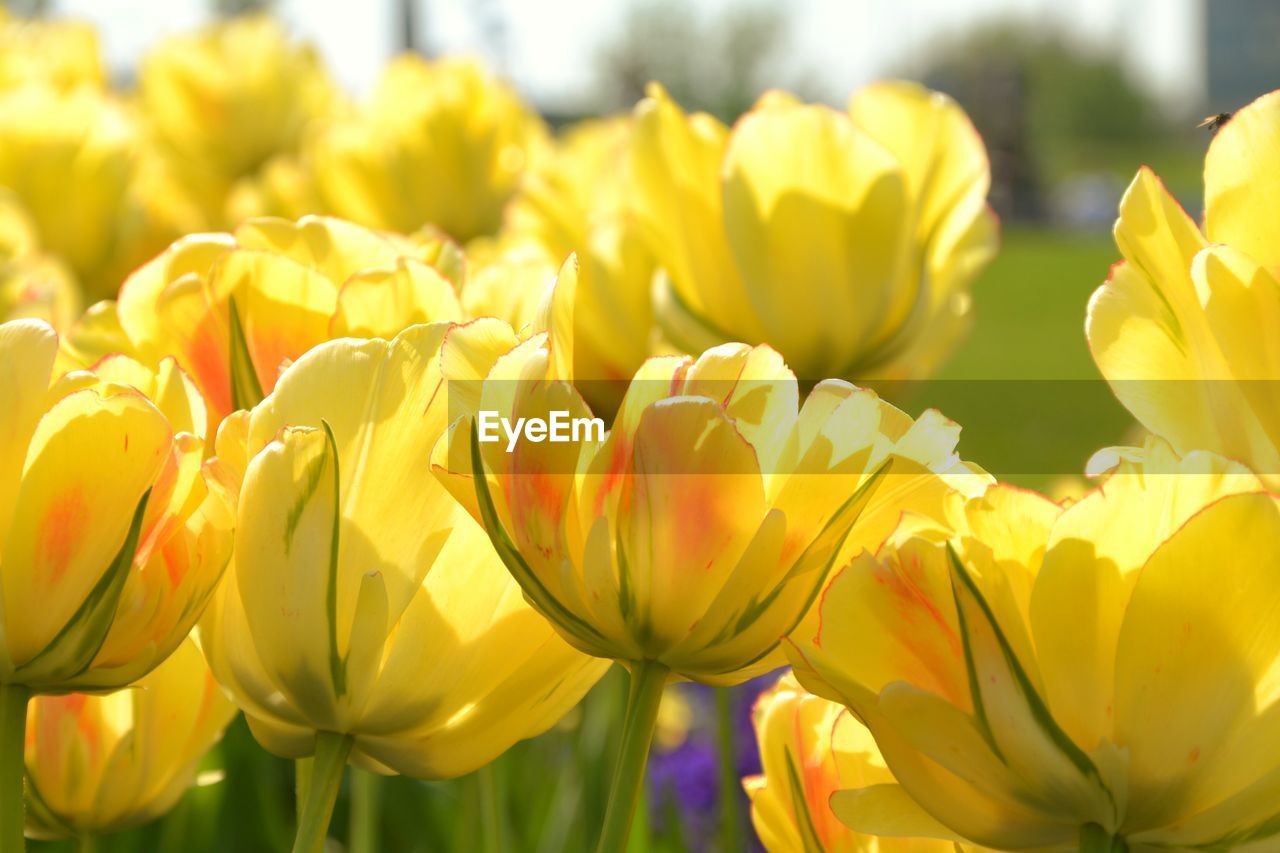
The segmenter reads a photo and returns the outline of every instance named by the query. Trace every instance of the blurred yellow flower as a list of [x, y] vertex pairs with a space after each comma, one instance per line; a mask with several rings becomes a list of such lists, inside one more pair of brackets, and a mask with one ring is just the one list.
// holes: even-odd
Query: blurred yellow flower
[[96, 31], [87, 23], [68, 21], [28, 20], [13, 17], [0, 7], [0, 91], [35, 81], [46, 83], [60, 89], [70, 89], [85, 83], [101, 89], [105, 83], [105, 73]]
[[654, 734], [654, 747], [659, 750], [668, 752], [676, 749], [686, 742], [694, 719], [694, 711], [684, 689], [679, 685], [666, 685], [658, 711]]
[[213, 679], [194, 640], [187, 640], [159, 667], [130, 687], [104, 695], [73, 694], [36, 697], [29, 706], [26, 745], [28, 835], [38, 838], [62, 838], [107, 833], [148, 822], [167, 812], [196, 780], [197, 764], [219, 738], [236, 711]]
[[60, 332], [69, 329], [80, 313], [80, 295], [74, 276], [58, 258], [38, 251], [39, 237], [35, 224], [16, 197], [10, 192], [0, 189], [0, 322], [26, 318], [43, 320]]
[[230, 558], [232, 517], [228, 495], [213, 481], [217, 461], [204, 462], [205, 412], [195, 388], [169, 359], [153, 370], [120, 355], [105, 359], [93, 370], [52, 377], [58, 342], [52, 329], [39, 321], [13, 321], [0, 327], [0, 445], [0, 578], [0, 685], [21, 685], [35, 692], [117, 688], [136, 680], [162, 661], [189, 633]]
[[1205, 219], [1203, 233], [1149, 169], [1141, 169], [1122, 200], [1114, 235], [1123, 257], [1089, 305], [1087, 333], [1095, 361], [1119, 399], [1147, 429], [1167, 439], [1179, 452], [1207, 448], [1249, 465], [1273, 489], [1280, 488], [1280, 418], [1280, 353], [1272, 342], [1280, 322], [1280, 223], [1273, 200], [1280, 189], [1280, 92], [1271, 92], [1239, 111], [1216, 134], [1205, 161]]
[[461, 326], [444, 323], [411, 327], [393, 340], [338, 340], [316, 347], [285, 371], [272, 394], [249, 414], [238, 413], [224, 423], [218, 442], [226, 457], [244, 460], [234, 565], [201, 627], [211, 666], [245, 713], [256, 738], [271, 751], [291, 758], [317, 754], [317, 766], [352, 762], [368, 769], [427, 778], [453, 777], [483, 766], [518, 740], [540, 733], [558, 721], [602, 674], [605, 665], [573, 651], [526, 603], [481, 530], [430, 474], [430, 453], [453, 415], [445, 381], [481, 372], [516, 341], [510, 329], [494, 319]]
[[431, 223], [462, 243], [497, 231], [503, 208], [538, 149], [545, 144], [545, 130], [539, 118], [524, 105], [513, 91], [472, 60], [446, 59], [431, 62], [406, 54], [387, 65], [370, 102], [360, 115], [337, 120], [316, 140], [312, 153], [315, 182], [328, 212], [369, 226], [408, 233]]
[[662, 354], [650, 300], [655, 261], [627, 210], [627, 153], [635, 120], [627, 116], [581, 122], [567, 130], [546, 156], [532, 166], [508, 209], [501, 242], [505, 248], [492, 263], [481, 262], [463, 297], [474, 317], [491, 311], [497, 316], [514, 316], [510, 321], [516, 328], [533, 319], [547, 283], [570, 254], [576, 253], [579, 263], [574, 326], [574, 377], [576, 386], [593, 410], [609, 418], [617, 411], [631, 377], [650, 355]]
[[952, 842], [909, 838], [881, 839], [856, 833], [840, 822], [827, 802], [838, 790], [894, 783], [869, 731], [843, 706], [806, 692], [790, 673], [783, 674], [776, 685], [761, 695], [752, 712], [762, 765], [762, 773], [742, 780], [751, 802], [752, 822], [768, 853], [956, 853]]
[[412, 239], [373, 231], [340, 220], [307, 216], [295, 223], [276, 219], [249, 220], [230, 234], [200, 234], [182, 238], [127, 279], [114, 309], [104, 308], [83, 323], [72, 341], [95, 340], [96, 346], [81, 346], [80, 358], [90, 362], [103, 353], [96, 349], [119, 347], [150, 364], [171, 354], [197, 385], [208, 404], [211, 430], [232, 410], [251, 407], [273, 388], [280, 371], [315, 345], [338, 336], [392, 336], [413, 323], [462, 318], [453, 286], [432, 263], [448, 269], [450, 245], [428, 233]]
[[968, 505], [953, 532], [908, 520], [877, 555], [857, 558], [831, 582], [817, 611], [792, 635], [790, 647], [797, 677], [807, 688], [850, 707], [868, 726], [898, 784], [879, 784], [835, 794], [831, 807], [844, 823], [859, 832], [965, 840], [1001, 849], [1040, 850], [1273, 849], [1278, 837], [1273, 745], [1280, 740], [1273, 672], [1280, 649], [1279, 505], [1243, 467], [1202, 451], [1177, 458], [1165, 443], [1156, 441], [1112, 455], [1118, 466], [1101, 487], [1065, 509], [1033, 493], [998, 485]]
[[41, 247], [65, 260], [89, 296], [113, 296], [126, 270], [171, 239], [166, 223], [155, 221], [150, 207], [131, 190], [139, 155], [138, 128], [126, 108], [109, 96], [87, 86], [61, 91], [41, 82], [0, 93], [0, 185], [15, 194], [36, 226]]
[[[955, 486], [981, 491], [987, 479], [953, 454], [959, 428], [932, 411], [915, 422], [871, 393], [836, 380], [819, 384], [800, 408], [798, 383], [779, 355], [769, 348], [727, 343], [698, 357], [659, 357], [647, 361], [633, 379], [608, 438], [578, 429], [570, 441], [553, 442], [526, 435], [515, 442], [475, 442], [483, 461], [472, 458], [465, 422], [437, 450], [437, 472], [482, 522], [530, 600], [573, 645], [592, 655], [628, 662], [654, 662], [678, 676], [714, 684], [733, 684], [778, 665], [777, 643], [808, 607], [847, 539], [850, 547], [879, 543], [906, 508], [940, 517]], [[588, 407], [571, 383], [574, 344], [572, 316], [573, 260], [566, 264], [548, 307], [550, 334], [538, 333], [498, 360], [482, 385], [465, 391], [472, 409], [491, 420], [544, 419], [559, 410], [572, 420], [590, 416]], [[472, 479], [478, 465], [487, 473], [483, 482]]]
[[312, 47], [293, 43], [280, 25], [268, 15], [251, 15], [223, 21], [193, 33], [169, 37], [158, 43], [142, 61], [139, 84], [145, 116], [182, 181], [198, 200], [213, 227], [227, 223], [226, 198], [236, 180], [252, 177], [275, 156], [298, 151], [311, 122], [328, 114], [338, 99], [335, 87]]
[[655, 314], [667, 338], [678, 350], [695, 352], [729, 339], [771, 344], [806, 381], [833, 376], [865, 381], [926, 376], [954, 346], [968, 323], [970, 282], [995, 252], [995, 220], [985, 202], [990, 173], [983, 145], [963, 111], [945, 96], [910, 83], [888, 82], [869, 86], [853, 94], [847, 112], [800, 103], [786, 93], [769, 92], [730, 130], [706, 114], [686, 115], [656, 83], [637, 108], [629, 171], [628, 209], [637, 218], [664, 273], [655, 292]]

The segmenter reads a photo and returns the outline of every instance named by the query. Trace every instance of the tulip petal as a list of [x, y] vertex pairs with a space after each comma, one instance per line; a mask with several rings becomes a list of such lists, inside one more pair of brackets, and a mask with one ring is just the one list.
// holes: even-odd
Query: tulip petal
[[473, 427], [471, 433], [471, 455], [480, 521], [489, 535], [492, 544], [508, 569], [521, 586], [529, 603], [564, 633], [566, 640], [588, 653], [608, 647], [606, 638], [592, 625], [564, 606], [551, 592], [512, 541], [498, 516], [481, 456], [477, 430]]
[[225, 255], [210, 272], [210, 289], [219, 296], [234, 297], [239, 309], [238, 317], [243, 326], [243, 338], [262, 390], [269, 391], [273, 388], [282, 365], [296, 360], [315, 345], [329, 338], [329, 321], [336, 309], [337, 288], [329, 279], [285, 256], [259, 251], [238, 250]]
[[949, 545], [952, 585], [977, 727], [996, 755], [1023, 779], [1025, 792], [1033, 792], [1049, 813], [1067, 803], [1072, 814], [1088, 817], [1103, 825], [1116, 826], [1120, 807], [1093, 761], [1057, 724], [1033, 684], [977, 584]]
[[39, 422], [32, 437], [1, 562], [6, 641], [14, 665], [28, 663], [65, 627], [104, 577], [127, 540], [137, 506], [155, 480], [172, 444], [172, 435], [162, 415], [139, 394], [129, 391], [104, 395], [94, 388], [70, 394], [54, 404]]
[[323, 216], [305, 216], [296, 222], [272, 217], [252, 219], [240, 225], [235, 232], [236, 241], [244, 249], [282, 256], [319, 273], [336, 288], [358, 272], [373, 268], [391, 268], [410, 246], [404, 240], [338, 218]]
[[[636, 107], [633, 139], [627, 162], [633, 194], [628, 201], [661, 268], [665, 268], [671, 279], [671, 293], [683, 310], [704, 323], [719, 322], [721, 326], [738, 330], [738, 337], [764, 341], [764, 328], [738, 296], [740, 280], [724, 235], [720, 178], [727, 131], [716, 119], [700, 114], [688, 117], [659, 84], [649, 84], [645, 97]], [[721, 342], [736, 336], [720, 334], [716, 339]]]
[[755, 453], [718, 404], [702, 398], [672, 397], [650, 406], [642, 415], [636, 431], [628, 490], [621, 495], [618, 528], [623, 615], [654, 658], [682, 639], [696, 625], [753, 538], [767, 511]]
[[5, 401], [0, 408], [0, 553], [4, 547], [18, 495], [20, 478], [29, 443], [44, 410], [44, 397], [50, 383], [54, 361], [57, 355], [58, 339], [52, 328], [41, 322], [24, 319], [0, 325], [0, 399]]
[[397, 258], [394, 269], [374, 269], [361, 271], [347, 280], [339, 290], [336, 311], [330, 323], [330, 336], [335, 337], [389, 338], [412, 325], [442, 321], [462, 321], [462, 309], [452, 286], [435, 268], [409, 258]]
[[[1137, 828], [1157, 827], [1205, 810], [1195, 837], [1204, 838], [1215, 824], [1222, 833], [1241, 825], [1212, 819], [1213, 807], [1263, 780], [1274, 793], [1274, 757], [1280, 743], [1280, 587], [1273, 570], [1280, 558], [1280, 507], [1271, 495], [1228, 496], [1198, 513], [1151, 555], [1136, 583], [1119, 636], [1116, 661], [1115, 741], [1129, 753], [1130, 800], [1129, 821]], [[1232, 553], [1231, 572], [1217, 571], [1226, 542]]]
[[1280, 274], [1280, 248], [1276, 244], [1274, 224], [1280, 217], [1280, 163], [1276, 152], [1280, 150], [1280, 93], [1273, 92], [1259, 98], [1236, 112], [1216, 133], [1205, 158], [1206, 215], [1205, 224], [1208, 237], [1211, 241], [1229, 244], [1249, 255], [1259, 263]]
[[109, 635], [121, 596], [133, 567], [133, 560], [139, 541], [148, 495], [144, 494], [138, 505], [121, 549], [96, 584], [85, 596], [80, 606], [57, 634], [33, 657], [16, 668], [14, 678], [29, 684], [44, 683], [53, 687], [64, 687], [91, 665]]
[[1165, 443], [1153, 439], [1137, 459], [1123, 462], [1102, 485], [1066, 510], [1054, 526], [1031, 599], [1030, 619], [1047, 701], [1058, 721], [1075, 742], [1089, 749], [1111, 735], [1114, 717], [1116, 647], [1132, 588], [1151, 553], [1201, 508], [1226, 495], [1262, 489], [1260, 481], [1236, 464], [1201, 451], [1179, 459]]
[[838, 791], [832, 796], [830, 807], [840, 820], [848, 826], [885, 838], [930, 838], [960, 842], [966, 840], [945, 827], [925, 811], [899, 784], [881, 784], [855, 790]]
[[[753, 312], [764, 326], [762, 336], [750, 342], [768, 342], [787, 354], [789, 362], [809, 379], [851, 373], [858, 353], [901, 322], [893, 317], [893, 301], [903, 299], [902, 289], [893, 287], [906, 260], [908, 201], [900, 167], [884, 148], [854, 126], [847, 116], [823, 106], [794, 106], [757, 110], [747, 114], [734, 129], [724, 162], [724, 227]], [[790, 280], [792, 287], [777, 286]]]
[[[262, 661], [268, 664], [271, 677], [297, 707], [305, 709], [316, 728], [334, 730], [339, 727], [337, 696], [344, 685], [336, 601], [343, 600], [352, 608], [360, 579], [334, 571], [340, 539], [335, 519], [339, 516], [338, 460], [324, 429], [288, 428], [250, 462], [239, 510], [235, 568], [248, 629]], [[255, 572], [256, 566], [272, 566], [271, 573]]]

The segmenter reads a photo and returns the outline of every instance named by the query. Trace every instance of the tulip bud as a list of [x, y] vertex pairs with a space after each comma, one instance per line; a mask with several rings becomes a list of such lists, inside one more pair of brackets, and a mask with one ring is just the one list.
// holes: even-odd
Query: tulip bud
[[26, 746], [28, 835], [38, 838], [60, 838], [109, 833], [154, 820], [169, 810], [195, 781], [199, 762], [219, 738], [236, 711], [213, 679], [194, 640], [187, 640], [159, 667], [129, 687], [104, 695], [72, 694], [36, 697], [29, 706]]
[[857, 853], [868, 849], [886, 853], [956, 853], [953, 843], [915, 838], [877, 839], [854, 832], [838, 820], [828, 801], [842, 789], [895, 783], [869, 731], [843, 706], [808, 693], [787, 673], [758, 699], [752, 713], [762, 764], [762, 773], [742, 780], [751, 802], [752, 822], [769, 853]]

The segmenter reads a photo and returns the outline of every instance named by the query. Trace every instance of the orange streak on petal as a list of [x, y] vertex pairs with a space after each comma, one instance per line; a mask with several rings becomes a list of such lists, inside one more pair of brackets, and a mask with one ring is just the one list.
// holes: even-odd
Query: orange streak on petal
[[61, 580], [74, 554], [88, 519], [88, 514], [81, 490], [77, 485], [51, 503], [39, 525], [36, 546], [36, 564], [45, 570], [44, 580], [53, 585]]

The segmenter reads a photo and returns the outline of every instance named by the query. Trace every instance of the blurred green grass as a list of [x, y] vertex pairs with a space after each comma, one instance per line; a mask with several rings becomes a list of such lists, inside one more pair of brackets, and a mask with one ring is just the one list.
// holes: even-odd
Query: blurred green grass
[[[974, 330], [936, 379], [912, 386], [900, 402], [911, 414], [933, 406], [962, 424], [961, 455], [1020, 485], [1042, 488], [1064, 474], [1078, 473], [1093, 450], [1122, 440], [1131, 421], [1100, 381], [1089, 354], [1083, 330], [1087, 301], [1118, 255], [1109, 236], [1015, 229], [1004, 235], [1000, 254], [974, 287]], [[602, 819], [626, 684], [616, 666], [558, 729], [516, 746], [492, 765], [492, 789], [477, 774], [447, 782], [424, 783], [402, 778], [382, 779], [378, 786], [382, 805], [375, 850], [396, 851], [514, 850], [552, 853], [589, 850]], [[268, 755], [257, 747], [242, 719], [236, 721], [207, 765], [227, 770], [222, 782], [191, 790], [168, 816], [149, 826], [99, 839], [97, 851], [171, 853], [267, 853], [290, 849], [293, 823], [293, 773], [291, 763]], [[346, 841], [349, 833], [352, 783], [349, 775], [335, 812], [330, 838]], [[486, 835], [482, 793], [495, 789], [503, 817], [497, 834]], [[680, 851], [686, 846], [671, 835], [646, 838], [632, 847], [654, 851]], [[34, 843], [33, 853], [75, 850], [73, 843]]]
[[936, 408], [962, 425], [960, 453], [1005, 480], [1031, 488], [1047, 488], [1063, 477], [1078, 476], [1095, 449], [1124, 441], [1133, 422], [1104, 384], [1090, 356], [1084, 331], [1088, 300], [1119, 256], [1110, 235], [1019, 229], [1004, 233], [1000, 254], [974, 285], [974, 324], [970, 335], [935, 378], [911, 388], [901, 402], [912, 415], [924, 408]]

